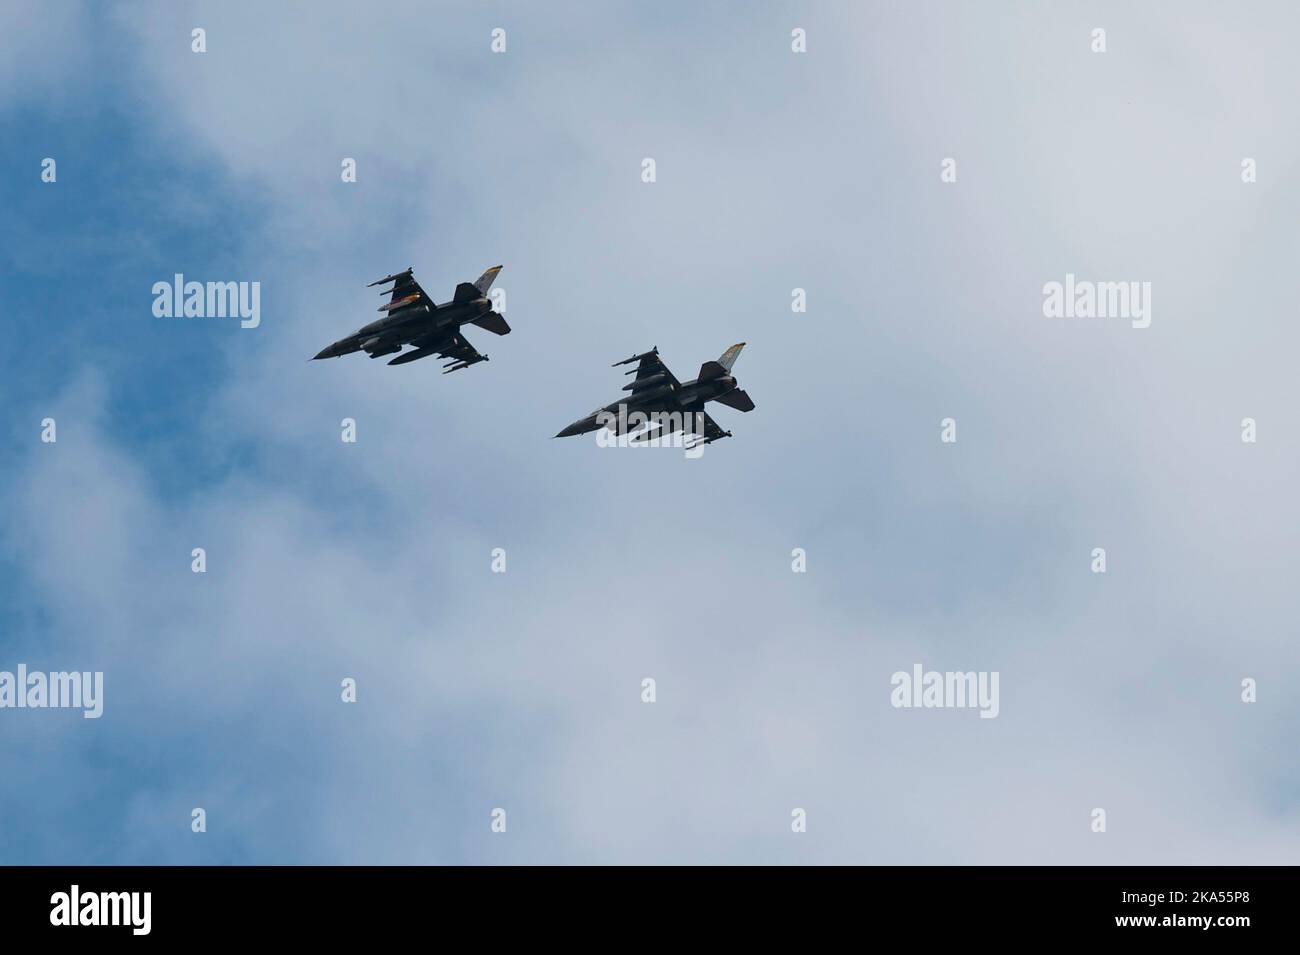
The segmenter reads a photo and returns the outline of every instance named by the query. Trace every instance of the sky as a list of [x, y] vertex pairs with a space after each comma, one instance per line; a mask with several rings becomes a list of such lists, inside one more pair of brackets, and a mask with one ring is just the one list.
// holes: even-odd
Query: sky
[[[0, 709], [0, 862], [27, 864], [1294, 864], [1300, 856], [1296, 616], [1296, 260], [1300, 134], [1293, 123], [1298, 13], [1291, 3], [669, 3], [648, 7], [570, 3], [54, 3], [0, 5], [0, 295], [7, 333], [0, 364], [7, 441], [0, 462], [0, 669], [103, 671], [103, 717], [63, 709]], [[710, 411], [734, 436], [697, 457], [550, 436], [617, 393], [625, 379], [609, 364], [655, 346], [680, 379], [740, 340], [749, 343], [733, 370], [757, 408]], [[468, 335], [492, 361], [446, 377], [431, 363], [308, 358], [377, 315], [372, 280], [408, 267], [436, 300], [500, 262], [510, 336]], [[199, 281], [259, 281], [261, 323], [154, 316], [152, 286], [178, 273]], [[1151, 284], [1151, 321], [1045, 317], [1043, 285], [1066, 278]], [[999, 673], [999, 713], [893, 706], [892, 674], [925, 670]]]

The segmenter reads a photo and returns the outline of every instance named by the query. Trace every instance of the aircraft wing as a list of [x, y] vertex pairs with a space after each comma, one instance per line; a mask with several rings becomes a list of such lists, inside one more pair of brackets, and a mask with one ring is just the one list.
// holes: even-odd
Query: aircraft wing
[[[692, 430], [693, 442], [687, 447], [693, 447], [695, 443], [707, 444], [724, 437], [731, 437], [731, 432], [725, 431], [705, 412], [702, 411], [704, 426], [702, 438]], [[694, 427], [695, 423], [693, 419], [690, 423]]]
[[[703, 410], [703, 406], [698, 404], [686, 410], [687, 414], [684, 446], [689, 449], [699, 444], [707, 444], [719, 439], [732, 436], [731, 432], [725, 431]], [[637, 443], [646, 442], [653, 439], [666, 437], [669, 431], [653, 423], [631, 440]], [[703, 434], [697, 431], [695, 413], [703, 416]]]
[[436, 354], [440, 357], [452, 359], [450, 363], [444, 367], [444, 373], [462, 369], [479, 362], [488, 360], [487, 356], [480, 353], [458, 332], [435, 339], [425, 338], [413, 340], [414, 350], [406, 352], [387, 363], [393, 365], [403, 364]]
[[656, 351], [643, 357], [637, 368], [637, 373], [634, 381], [638, 381], [660, 374], [664, 375], [666, 382], [671, 384], [674, 389], [679, 388], [679, 382], [658, 355]]
[[485, 356], [479, 353], [475, 348], [464, 336], [457, 332], [448, 340], [437, 346], [439, 356], [443, 358], [449, 358], [470, 364], [485, 360]]
[[391, 312], [410, 305], [423, 304], [433, 308], [434, 304], [432, 300], [413, 277], [412, 270], [409, 269], [372, 284], [378, 284], [390, 281], [394, 282], [388, 302], [379, 311]]
[[[635, 355], [628, 359], [615, 363], [614, 367], [635, 362], [639, 362], [635, 370], [636, 376], [634, 383], [639, 383], [658, 375], [664, 376], [660, 382], [670, 384], [675, 391], [681, 385], [659, 356], [656, 348], [651, 351], [640, 355]], [[632, 388], [627, 390], [635, 391], [640, 389]]]

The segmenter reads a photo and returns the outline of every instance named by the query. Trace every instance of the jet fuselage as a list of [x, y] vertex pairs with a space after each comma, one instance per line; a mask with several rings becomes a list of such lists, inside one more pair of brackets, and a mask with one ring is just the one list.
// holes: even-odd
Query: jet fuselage
[[573, 423], [560, 432], [557, 437], [571, 436], [591, 432], [603, 426], [599, 419], [603, 413], [618, 414], [620, 408], [625, 406], [628, 414], [637, 411], [645, 413], [653, 411], [679, 411], [713, 400], [736, 389], [738, 384], [731, 374], [709, 380], [701, 381], [697, 379], [681, 383], [679, 388], [674, 391], [667, 382], [640, 389], [598, 409], [586, 417]]
[[400, 350], [402, 345], [436, 332], [453, 330], [492, 311], [491, 301], [485, 296], [465, 302], [452, 302], [432, 307], [418, 304], [399, 309], [365, 326], [321, 351], [315, 358], [330, 358], [352, 353], [365, 348], [385, 354]]

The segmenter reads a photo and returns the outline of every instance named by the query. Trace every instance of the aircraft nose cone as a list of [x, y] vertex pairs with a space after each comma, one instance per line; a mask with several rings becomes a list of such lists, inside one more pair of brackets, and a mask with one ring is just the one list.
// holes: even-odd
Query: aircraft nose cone
[[582, 433], [581, 430], [582, 422], [578, 421], [568, 426], [554, 436], [557, 438], [576, 435]]
[[320, 351], [312, 360], [326, 359], [332, 357], [333, 357], [333, 344]]

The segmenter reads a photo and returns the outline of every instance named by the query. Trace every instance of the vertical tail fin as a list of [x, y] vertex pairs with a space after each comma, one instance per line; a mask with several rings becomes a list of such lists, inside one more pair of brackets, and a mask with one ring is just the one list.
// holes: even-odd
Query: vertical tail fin
[[709, 381], [729, 375], [738, 355], [746, 343], [739, 343], [730, 347], [715, 361], [705, 362], [701, 367], [698, 380], [702, 382]]
[[742, 342], [731, 346], [719, 357], [718, 362], [729, 374], [738, 356], [746, 343]]
[[494, 281], [498, 273], [502, 270], [503, 266], [499, 265], [485, 271], [473, 285], [481, 295], [486, 296]]

